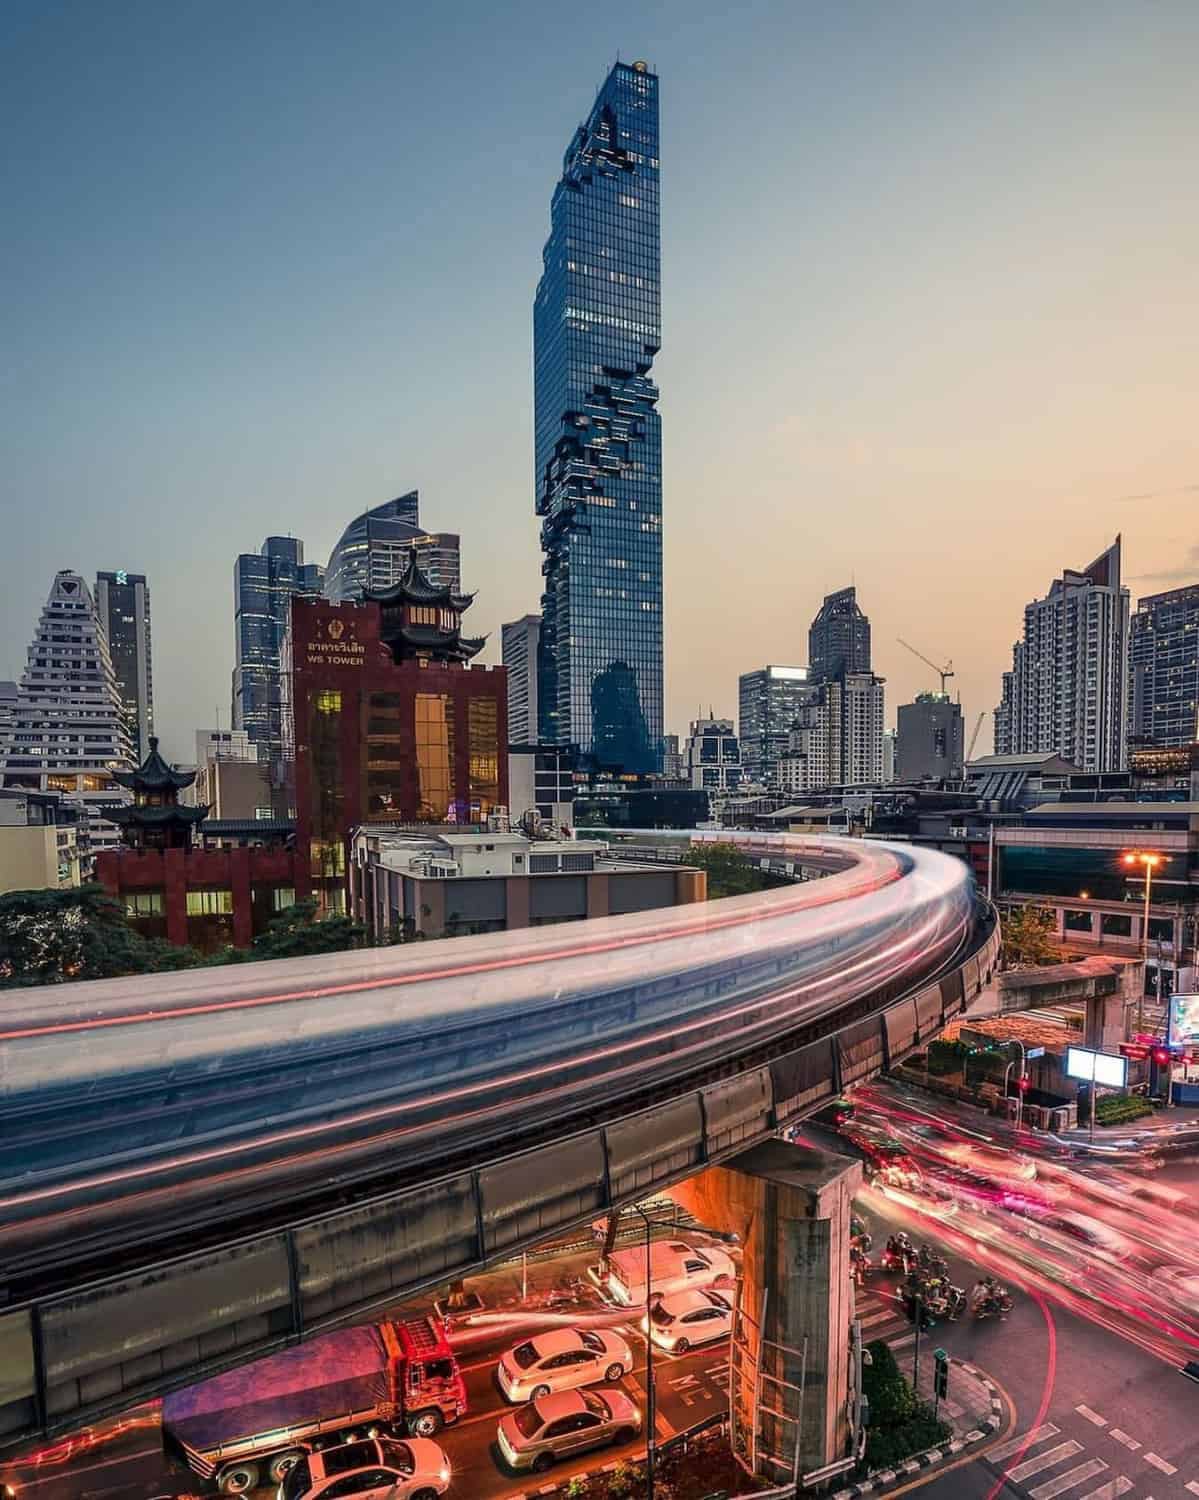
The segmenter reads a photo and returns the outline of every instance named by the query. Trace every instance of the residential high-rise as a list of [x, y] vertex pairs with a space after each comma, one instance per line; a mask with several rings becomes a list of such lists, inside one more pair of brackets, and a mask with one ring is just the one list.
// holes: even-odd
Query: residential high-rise
[[460, 538], [455, 534], [428, 531], [419, 523], [419, 492], [414, 490], [362, 513], [347, 526], [331, 553], [323, 582], [323, 597], [332, 602], [358, 601], [368, 592], [389, 589], [405, 575], [411, 553], [416, 550], [423, 574], [437, 585], [456, 592], [460, 587]]
[[691, 722], [686, 751], [686, 772], [689, 784], [694, 789], [705, 790], [714, 795], [728, 795], [739, 790], [742, 772], [740, 749], [732, 720], [709, 717]]
[[797, 720], [800, 707], [812, 700], [808, 669], [804, 667], [773, 665], [739, 676], [739, 731], [744, 780], [761, 785], [772, 785], [778, 761], [787, 753], [790, 730]]
[[239, 555], [234, 572], [235, 634], [236, 665], [233, 676], [232, 725], [247, 732], [263, 760], [274, 766], [281, 754], [281, 648], [289, 624], [291, 599], [319, 597], [325, 570], [318, 564], [305, 564], [303, 543], [294, 537], [267, 537], [259, 553]]
[[947, 694], [930, 692], [918, 694], [914, 703], [903, 705], [898, 708], [895, 777], [900, 783], [927, 779], [953, 779], [962, 777], [964, 757], [964, 722], [960, 705], [950, 700]]
[[565, 154], [563, 172], [552, 199], [551, 226], [534, 307], [535, 423], [535, 490], [544, 558], [538, 701], [541, 742], [577, 743], [583, 753], [633, 772], [656, 770], [661, 762], [663, 719], [661, 438], [657, 388], [649, 374], [660, 345], [658, 79], [644, 63], [615, 64]]
[[537, 663], [541, 621], [539, 615], [526, 615], [519, 620], [502, 625], [502, 663], [507, 671], [508, 691], [508, 730], [511, 743], [525, 745], [538, 743], [538, 680]]
[[809, 673], [814, 681], [824, 681], [851, 673], [869, 672], [871, 668], [871, 630], [869, 620], [856, 602], [856, 588], [851, 586], [826, 596], [809, 630]]
[[131, 741], [105, 634], [85, 579], [71, 570], [58, 571], [29, 649], [14, 711], [0, 733], [0, 787], [58, 793], [81, 809], [80, 848], [85, 857], [117, 842], [117, 829], [105, 816], [106, 810], [128, 800], [113, 774], [133, 766]]
[[1129, 594], [1120, 581], [1121, 542], [1118, 536], [1112, 546], [1083, 570], [1067, 569], [1052, 583], [1048, 595], [1025, 606], [1023, 637], [1013, 647], [1013, 669], [1004, 678], [1002, 701], [995, 711], [995, 751], [998, 756], [1050, 751], [1090, 772], [1122, 770], [1125, 761], [1126, 663], [1129, 626]]
[[140, 763], [148, 753], [149, 740], [154, 731], [150, 593], [145, 575], [118, 570], [96, 574], [95, 599], [98, 616], [107, 636], [109, 651], [130, 734], [135, 762]]
[[0, 680], [0, 734], [13, 715], [19, 698], [19, 689], [17, 683], [7, 680]]
[[1140, 599], [1130, 623], [1129, 652], [1129, 700], [1128, 733], [1130, 742], [1165, 747], [1184, 747], [1199, 741], [1199, 583]]
[[663, 738], [662, 774], [666, 779], [678, 780], [682, 778], [684, 773], [684, 759], [680, 746], [679, 736], [675, 734], [665, 734]]

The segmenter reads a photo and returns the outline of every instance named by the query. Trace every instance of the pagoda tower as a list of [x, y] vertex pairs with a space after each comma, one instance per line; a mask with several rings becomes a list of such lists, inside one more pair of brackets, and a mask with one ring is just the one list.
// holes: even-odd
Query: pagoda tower
[[380, 637], [390, 649], [396, 665], [415, 658], [444, 663], [465, 663], [475, 656], [486, 643], [486, 638], [468, 638], [461, 634], [462, 616], [473, 602], [474, 594], [459, 593], [449, 585], [433, 583], [420, 567], [417, 550], [410, 551], [406, 569], [397, 582], [388, 588], [364, 593], [365, 602], [380, 605]]
[[137, 770], [129, 772], [113, 772], [114, 780], [133, 794], [132, 804], [111, 811], [110, 817], [121, 828], [122, 842], [128, 847], [140, 850], [155, 849], [186, 849], [191, 846], [193, 831], [207, 816], [208, 806], [184, 806], [177, 801], [179, 792], [193, 783], [196, 772], [180, 772], [171, 767], [159, 753], [157, 736], [149, 736], [149, 754]]

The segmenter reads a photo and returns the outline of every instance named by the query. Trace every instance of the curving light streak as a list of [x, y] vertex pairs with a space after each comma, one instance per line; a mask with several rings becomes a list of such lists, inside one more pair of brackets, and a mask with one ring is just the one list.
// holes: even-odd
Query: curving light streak
[[[328, 1181], [355, 1162], [422, 1140], [424, 1157], [435, 1157], [454, 1136], [492, 1119], [511, 1125], [521, 1107], [579, 1109], [589, 1098], [643, 1090], [715, 1055], [727, 1056], [943, 963], [959, 946], [973, 916], [973, 882], [964, 864], [923, 850], [825, 837], [729, 834], [720, 839], [836, 872], [783, 891], [571, 925], [569, 942], [560, 928], [457, 939], [444, 951], [408, 947], [22, 991], [0, 1035], [0, 1113], [36, 1122], [21, 1149], [29, 1169], [0, 1187], [0, 1245], [54, 1243], [83, 1216], [90, 1226], [106, 1211], [150, 1216], [204, 1196], [218, 1206], [233, 1184], [249, 1190], [304, 1172]], [[88, 1115], [93, 1101], [118, 1102], [138, 1143], [111, 1147]], [[380, 1082], [368, 1068], [374, 1051], [412, 1046], [413, 1065]], [[204, 1114], [208, 1080], [214, 1100], [242, 1102], [233, 1124]], [[274, 1071], [291, 1068], [282, 1104], [271, 1090]]]

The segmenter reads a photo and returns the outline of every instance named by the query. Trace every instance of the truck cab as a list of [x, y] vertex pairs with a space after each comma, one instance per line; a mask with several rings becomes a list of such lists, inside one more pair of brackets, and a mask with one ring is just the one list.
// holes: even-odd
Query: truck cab
[[390, 1334], [395, 1338], [398, 1356], [393, 1365], [397, 1373], [398, 1401], [407, 1430], [414, 1436], [430, 1438], [443, 1426], [455, 1423], [466, 1410], [465, 1384], [441, 1323], [433, 1317], [382, 1325], [385, 1339]]

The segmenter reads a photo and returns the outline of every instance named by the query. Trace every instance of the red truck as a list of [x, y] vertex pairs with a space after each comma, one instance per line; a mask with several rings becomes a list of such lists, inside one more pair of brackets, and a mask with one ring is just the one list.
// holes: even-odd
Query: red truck
[[441, 1323], [431, 1317], [401, 1322], [388, 1321], [331, 1332], [168, 1396], [163, 1403], [163, 1435], [169, 1445], [179, 1450], [192, 1471], [213, 1482], [220, 1494], [243, 1494], [266, 1482], [277, 1483], [310, 1451], [350, 1437], [404, 1432], [427, 1439], [460, 1418], [466, 1410], [465, 1384]]

